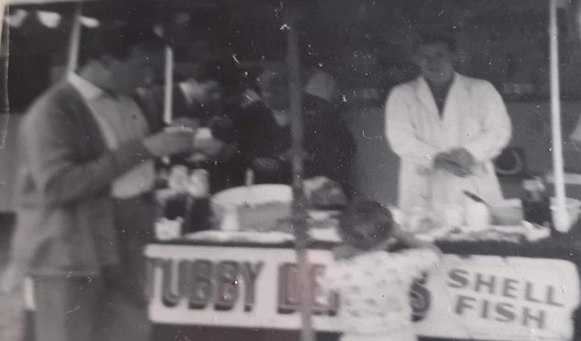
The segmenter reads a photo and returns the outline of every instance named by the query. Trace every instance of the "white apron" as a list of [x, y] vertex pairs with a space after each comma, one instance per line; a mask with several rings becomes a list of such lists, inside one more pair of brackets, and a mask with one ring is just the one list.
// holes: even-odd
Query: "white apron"
[[[462, 192], [466, 190], [481, 196], [491, 203], [502, 199], [502, 193], [493, 166], [492, 159], [500, 154], [511, 138], [511, 122], [501, 96], [489, 82], [455, 74], [455, 78], [451, 86], [441, 119], [430, 89], [424, 78], [420, 77], [410, 82], [397, 86], [391, 91], [386, 104], [386, 135], [393, 151], [400, 157], [399, 192], [398, 205], [403, 209], [408, 209], [413, 207], [432, 208], [436, 205], [464, 205], [467, 199]], [[434, 171], [433, 160], [438, 153], [448, 151], [459, 147], [466, 148], [475, 157], [477, 164], [474, 169], [474, 175], [462, 178], [445, 171]]]

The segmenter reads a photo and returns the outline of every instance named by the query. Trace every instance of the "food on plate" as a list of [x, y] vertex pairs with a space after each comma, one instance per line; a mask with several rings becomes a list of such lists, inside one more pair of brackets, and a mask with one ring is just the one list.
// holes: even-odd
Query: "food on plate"
[[[265, 184], [267, 185], [256, 185], [232, 188], [218, 193], [211, 198], [211, 203], [212, 217], [215, 227], [221, 229], [224, 222], [230, 222], [234, 219], [237, 223], [236, 229], [243, 231], [254, 231], [265, 232], [280, 229], [280, 225], [287, 221], [291, 214], [292, 196], [292, 191], [290, 186], [285, 185]], [[228, 230], [233, 230], [233, 224], [229, 223], [227, 227]]]

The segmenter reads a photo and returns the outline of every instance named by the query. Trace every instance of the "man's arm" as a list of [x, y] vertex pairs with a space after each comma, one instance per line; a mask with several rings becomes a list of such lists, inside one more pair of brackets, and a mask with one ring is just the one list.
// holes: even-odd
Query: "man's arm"
[[30, 161], [32, 176], [46, 204], [51, 205], [57, 205], [65, 203], [84, 197], [95, 195], [104, 189], [115, 179], [138, 164], [150, 159], [188, 150], [192, 148], [193, 134], [185, 131], [172, 133], [162, 132], [150, 136], [140, 141], [131, 141], [121, 145], [115, 150], [104, 153], [96, 159], [88, 162], [83, 162], [75, 149], [75, 145], [80, 142], [75, 139], [74, 128], [60, 111], [38, 113], [32, 112], [30, 117], [24, 122], [23, 131], [25, 145]]
[[478, 106], [485, 106], [485, 116], [482, 122], [482, 129], [480, 134], [472, 138], [464, 147], [475, 158], [476, 162], [481, 162], [489, 160], [499, 155], [509, 142], [512, 134], [512, 128], [511, 121], [507, 113], [505, 105], [500, 95], [490, 83], [486, 83], [482, 90], [482, 96], [478, 96]]
[[389, 96], [386, 105], [386, 136], [393, 151], [403, 159], [428, 168], [432, 168], [434, 159], [440, 152], [438, 149], [418, 139], [411, 118], [411, 109], [409, 101], [403, 89], [396, 87]]
[[78, 143], [70, 130], [74, 128], [60, 112], [53, 111], [40, 114], [33, 112], [23, 127], [24, 141], [31, 167], [31, 172], [36, 184], [46, 203], [53, 205], [57, 205], [83, 197], [94, 195], [110, 184], [114, 179], [141, 162], [152, 158], [151, 154], [140, 141], [129, 142], [110, 152], [104, 154], [97, 159], [83, 164], [74, 150], [74, 145]]

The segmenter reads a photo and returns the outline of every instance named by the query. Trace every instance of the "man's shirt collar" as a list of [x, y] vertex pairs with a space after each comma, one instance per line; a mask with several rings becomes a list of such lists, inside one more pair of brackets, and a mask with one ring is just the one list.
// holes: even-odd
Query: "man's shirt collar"
[[67, 79], [73, 86], [77, 90], [78, 90], [83, 98], [88, 101], [96, 99], [100, 97], [106, 93], [103, 90], [92, 83], [81, 77], [75, 73], [68, 73]]

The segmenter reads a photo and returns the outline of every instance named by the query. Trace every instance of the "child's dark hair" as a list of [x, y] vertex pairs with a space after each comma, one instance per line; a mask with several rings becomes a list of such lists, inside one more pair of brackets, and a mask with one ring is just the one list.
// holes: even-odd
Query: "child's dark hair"
[[382, 243], [389, 238], [394, 225], [394, 221], [390, 210], [375, 201], [367, 199], [354, 201], [344, 212], [339, 219], [339, 229], [344, 242], [359, 249], [366, 250], [374, 247]]

